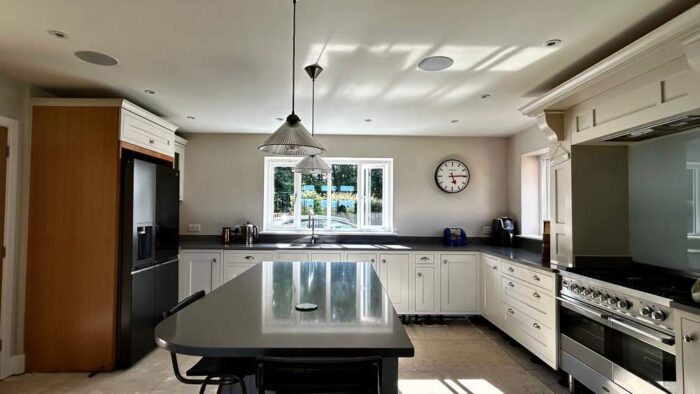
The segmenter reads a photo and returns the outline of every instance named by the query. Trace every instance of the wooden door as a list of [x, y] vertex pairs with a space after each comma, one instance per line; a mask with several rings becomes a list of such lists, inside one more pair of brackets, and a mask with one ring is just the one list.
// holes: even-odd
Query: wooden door
[[[5, 207], [6, 191], [7, 169], [7, 162], [8, 154], [7, 156], [8, 138], [8, 129], [4, 127], [0, 127], [0, 246], [4, 247], [5, 243], [4, 241]], [[2, 289], [2, 265], [0, 265], [0, 290]], [[0, 291], [0, 305], [2, 300], [1, 296], [3, 291]], [[4, 258], [4, 252], [3, 254], [3, 260]]]
[[441, 255], [441, 310], [444, 312], [451, 312], [467, 314], [472, 314], [477, 312], [478, 285], [477, 284], [477, 258], [476, 254], [452, 254], [448, 255]]

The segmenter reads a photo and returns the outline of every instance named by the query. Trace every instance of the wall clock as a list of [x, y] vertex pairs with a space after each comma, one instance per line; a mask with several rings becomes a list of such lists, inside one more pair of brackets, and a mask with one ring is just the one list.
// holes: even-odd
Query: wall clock
[[440, 190], [447, 193], [458, 193], [465, 189], [470, 180], [470, 175], [469, 170], [465, 164], [462, 161], [454, 159], [448, 159], [439, 164], [435, 172], [435, 181]]

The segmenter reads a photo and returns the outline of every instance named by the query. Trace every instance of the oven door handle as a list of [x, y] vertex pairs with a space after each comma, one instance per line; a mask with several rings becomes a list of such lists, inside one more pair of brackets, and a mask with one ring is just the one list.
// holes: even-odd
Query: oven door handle
[[653, 333], [645, 329], [616, 318], [612, 317], [608, 319], [612, 322], [614, 328], [621, 328], [628, 331], [631, 331], [646, 338], [659, 342], [666, 345], [673, 346], [675, 343], [675, 337], [661, 334]]
[[585, 306], [581, 303], [569, 298], [564, 296], [556, 297], [560, 302], [562, 306], [573, 311], [583, 315], [607, 326], [610, 326], [609, 317], [608, 315], [598, 312], [590, 308]]

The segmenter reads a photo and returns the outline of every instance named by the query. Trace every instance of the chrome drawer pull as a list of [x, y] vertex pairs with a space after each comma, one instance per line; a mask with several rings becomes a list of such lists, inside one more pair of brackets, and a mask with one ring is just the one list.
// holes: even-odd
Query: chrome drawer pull
[[514, 288], [515, 286], [513, 282], [509, 282], [508, 285], [509, 287]]
[[533, 292], [533, 297], [537, 298], [538, 299], [542, 297], [538, 294], [540, 293], [535, 292], [534, 294]]
[[419, 272], [417, 275], [420, 279], [423, 275], [423, 274]]
[[215, 263], [217, 263], [217, 259], [216, 258], [212, 258], [211, 263], [217, 264]]
[[251, 255], [247, 256], [246, 255], [245, 259], [249, 260], [253, 260], [256, 258], [253, 256], [249, 256]]
[[443, 259], [443, 264], [448, 264], [448, 260], [446, 258], [444, 261]]
[[382, 263], [385, 264], [386, 264], [387, 260], [386, 262], [386, 259], [382, 259]]
[[512, 273], [513, 271], [514, 273], [514, 270], [511, 266], [510, 268], [509, 266], [508, 271]]
[[510, 313], [512, 315], [514, 315], [514, 310], [510, 308], [508, 309], [508, 313]]
[[541, 328], [539, 324], [537, 323], [533, 323], [533, 327], [537, 329], [540, 329]]
[[370, 261], [372, 265], [373, 264], [375, 263], [375, 259], [371, 259]]
[[686, 343], [690, 343], [694, 341], [696, 339], [691, 335], [685, 335], [683, 338], [684, 342]]
[[149, 139], [149, 143], [152, 144], [155, 142], [154, 139]]
[[533, 280], [538, 281], [540, 281], [540, 277], [537, 275], [533, 275]]
[[493, 266], [492, 269], [492, 270], [496, 270], [499, 268], [497, 266]]
[[424, 256], [420, 258], [421, 261], [425, 261], [429, 260], [429, 258], [425, 256]]

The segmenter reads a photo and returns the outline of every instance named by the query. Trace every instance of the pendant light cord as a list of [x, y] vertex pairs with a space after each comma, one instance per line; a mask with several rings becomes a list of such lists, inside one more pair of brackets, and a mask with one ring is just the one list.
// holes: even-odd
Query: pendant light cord
[[296, 42], [296, 0], [293, 0], [293, 42], [292, 71], [292, 114], [294, 114], [295, 104], [295, 64]]
[[316, 77], [312, 78], [312, 120], [311, 131], [311, 135], [314, 136], [315, 122], [315, 78]]

